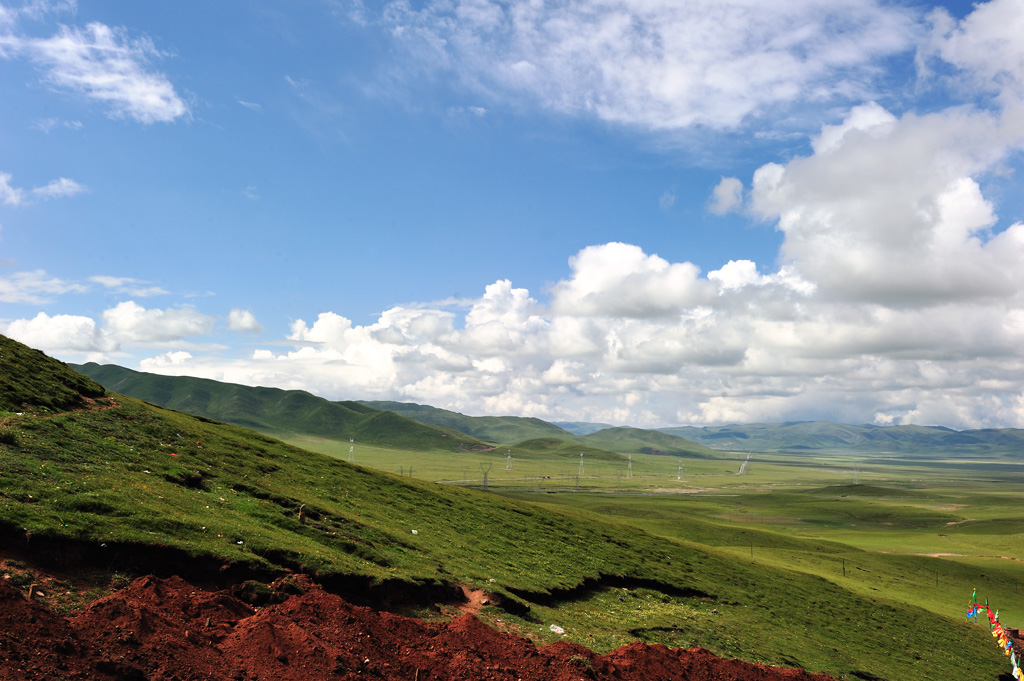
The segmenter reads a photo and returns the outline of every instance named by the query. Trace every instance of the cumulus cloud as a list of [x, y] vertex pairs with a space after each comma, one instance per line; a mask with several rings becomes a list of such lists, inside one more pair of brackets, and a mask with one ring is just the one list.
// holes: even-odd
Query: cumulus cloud
[[605, 245], [587, 247], [569, 260], [574, 276], [554, 286], [552, 307], [560, 313], [569, 315], [634, 317], [673, 316], [707, 301], [713, 293], [712, 287], [699, 277], [699, 268], [691, 263], [670, 263], [655, 255], [648, 255], [635, 245], [620, 243], [610, 243]]
[[124, 29], [114, 28], [94, 21], [83, 28], [62, 26], [56, 34], [48, 38], [39, 38], [10, 33], [0, 36], [0, 57], [26, 56], [45, 72], [45, 81], [57, 88], [74, 92], [104, 104], [113, 117], [130, 118], [143, 123], [168, 122], [189, 115], [188, 106], [165, 75], [150, 69], [149, 62], [162, 56], [149, 38], [131, 38]]
[[719, 183], [713, 190], [711, 199], [709, 205], [709, 210], [716, 215], [721, 215], [737, 209], [742, 205], [743, 189], [743, 184], [738, 178], [727, 178], [723, 177]]
[[188, 351], [171, 351], [173, 352], [164, 353], [155, 357], [145, 359], [140, 362], [140, 366], [144, 371], [151, 372], [156, 372], [162, 368], [172, 366], [178, 366], [186, 364], [193, 356]]
[[655, 130], [678, 129], [698, 125], [719, 129], [732, 128], [772, 107], [803, 99], [848, 101], [850, 94], [870, 90], [876, 62], [912, 48], [922, 32], [915, 10], [872, 1], [800, 2], [752, 5], [741, 0], [702, 0], [694, 2], [616, 0], [597, 5], [579, 0], [554, 4], [476, 0], [414, 6], [402, 1], [387, 3], [377, 21], [414, 56], [419, 74], [425, 68], [454, 71], [467, 84], [492, 96], [531, 97], [545, 107], [570, 114], [587, 114], [606, 120]]
[[936, 8], [929, 16], [932, 29], [928, 39], [919, 50], [918, 59], [921, 67], [925, 69], [930, 61], [939, 59], [958, 68], [974, 85], [987, 89], [1008, 100], [1018, 99], [1024, 96], [1024, 46], [1019, 38], [1024, 28], [1024, 6], [1015, 0], [993, 0], [975, 5], [973, 11], [960, 21], [955, 20], [945, 8]]
[[188, 337], [206, 335], [212, 330], [215, 318], [202, 314], [190, 307], [163, 310], [154, 308], [147, 310], [133, 301], [125, 301], [102, 313], [106, 331], [123, 342], [142, 343], [160, 343], [178, 340]]
[[20, 319], [10, 323], [6, 331], [6, 335], [25, 344], [51, 354], [74, 353], [108, 353], [117, 349], [117, 343], [98, 327], [93, 319], [83, 316], [61, 315], [50, 316], [40, 311], [32, 320]]
[[925, 115], [906, 114], [898, 119], [874, 104], [854, 108], [842, 124], [825, 128], [817, 139], [813, 156], [795, 159], [786, 165], [769, 163], [754, 172], [752, 195], [754, 209], [773, 220], [786, 237], [780, 255], [800, 276], [834, 298], [900, 305], [1009, 296], [1024, 284], [1024, 225], [1013, 225], [999, 233], [993, 231], [997, 221], [992, 204], [984, 197], [975, 176], [990, 170], [1024, 141], [1024, 132], [1006, 129], [996, 114], [958, 108]]
[[758, 275], [756, 263], [750, 260], [730, 261], [720, 269], [708, 273], [708, 279], [719, 282], [723, 290], [737, 289], [752, 285], [762, 285], [771, 281], [770, 277]]
[[833, 298], [806, 281], [788, 265], [763, 274], [753, 261], [737, 259], [702, 277], [691, 264], [670, 262], [630, 244], [614, 243], [587, 247], [570, 259], [570, 274], [553, 286], [549, 306], [504, 279], [490, 285], [460, 313], [441, 308], [399, 307], [384, 311], [374, 323], [360, 326], [336, 312], [321, 313], [312, 323], [296, 319], [287, 340], [293, 349], [259, 348], [249, 358], [228, 361], [202, 356], [162, 354], [143, 363], [147, 370], [252, 384], [305, 389], [333, 399], [397, 399], [431, 404], [468, 413], [497, 413], [644, 425], [823, 418], [856, 422], [902, 423], [914, 421], [963, 427], [1024, 424], [1024, 301], [1014, 295], [996, 300], [966, 300], [953, 294], [912, 305]]
[[230, 311], [228, 318], [229, 328], [234, 331], [249, 333], [259, 333], [264, 329], [251, 311], [235, 308]]

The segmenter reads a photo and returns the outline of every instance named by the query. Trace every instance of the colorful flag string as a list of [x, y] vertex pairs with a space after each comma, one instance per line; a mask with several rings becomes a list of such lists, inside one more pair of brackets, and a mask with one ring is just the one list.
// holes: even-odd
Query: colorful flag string
[[999, 615], [998, 610], [993, 611], [990, 607], [987, 598], [984, 604], [978, 604], [977, 599], [977, 593], [974, 589], [967, 611], [967, 619], [973, 619], [976, 623], [979, 613], [984, 611], [988, 619], [992, 636], [997, 639], [999, 645], [1010, 659], [1012, 666], [1012, 676], [1019, 681], [1024, 681], [1024, 673], [1019, 665], [1017, 653], [1017, 645], [999, 621]]

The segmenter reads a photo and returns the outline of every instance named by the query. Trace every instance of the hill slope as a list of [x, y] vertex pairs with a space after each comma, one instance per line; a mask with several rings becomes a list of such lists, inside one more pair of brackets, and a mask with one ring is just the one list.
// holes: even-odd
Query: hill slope
[[84, 376], [69, 370], [68, 366], [51, 359], [41, 352], [6, 339], [0, 346], [0, 411], [41, 411], [45, 412], [60, 411], [81, 407], [88, 401], [106, 394], [103, 386]]
[[247, 386], [191, 377], [166, 376], [135, 371], [118, 366], [90, 363], [74, 367], [111, 390], [161, 406], [249, 428], [270, 434], [298, 433], [340, 440], [354, 439], [362, 443], [414, 450], [454, 450], [461, 443], [471, 446], [483, 444], [472, 437], [451, 429], [423, 424], [400, 415], [379, 410], [357, 402], [332, 402], [303, 391]]
[[497, 443], [510, 444], [532, 439], [547, 438], [576, 439], [572, 434], [555, 425], [539, 419], [509, 416], [497, 417], [492, 416], [474, 417], [426, 405], [389, 401], [363, 401], [362, 403], [377, 409], [393, 411], [423, 423], [451, 428], [483, 440]]
[[622, 453], [637, 453], [661, 455], [711, 458], [721, 456], [718, 452], [707, 447], [681, 437], [662, 432], [624, 427], [611, 427], [583, 436], [583, 441], [591, 445]]
[[[103, 410], [92, 405], [80, 394], [84, 407], [57, 414], [2, 415], [6, 436], [0, 440], [0, 547], [49, 556], [75, 566], [90, 563], [120, 569], [188, 570], [205, 577], [255, 574], [274, 575], [289, 569], [310, 573], [329, 588], [365, 601], [374, 593], [392, 598], [437, 598], [462, 583], [486, 588], [503, 599], [509, 618], [542, 639], [555, 639], [547, 624], [557, 622], [583, 642], [591, 635], [610, 642], [676, 636], [745, 659], [867, 679], [953, 678], [969, 667], [980, 678], [995, 678], [1005, 665], [985, 632], [952, 618], [880, 597], [863, 597], [824, 579], [749, 562], [733, 552], [679, 540], [673, 541], [591, 516], [383, 474], [303, 451], [254, 433], [118, 396]], [[556, 612], [554, 622], [532, 619], [530, 607], [551, 608], [591, 598], [599, 608], [579, 614], [572, 608]], [[66, 366], [54, 362], [49, 368], [55, 380], [67, 386], [77, 380]], [[49, 382], [38, 385], [28, 401], [41, 401]], [[13, 342], [0, 336], [0, 354], [8, 355]]]

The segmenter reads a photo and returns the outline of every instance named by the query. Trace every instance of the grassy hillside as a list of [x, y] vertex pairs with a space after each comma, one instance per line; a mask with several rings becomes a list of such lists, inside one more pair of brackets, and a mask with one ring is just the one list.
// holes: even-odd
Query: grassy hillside
[[[629, 428], [611, 428], [584, 437], [572, 434], [554, 425], [535, 418], [506, 417], [473, 417], [430, 406], [388, 401], [352, 402], [332, 402], [301, 391], [287, 391], [274, 388], [257, 388], [190, 377], [164, 376], [131, 370], [117, 366], [91, 363], [75, 367], [112, 390], [165, 407], [255, 429], [266, 434], [286, 436], [292, 434], [345, 442], [352, 437], [360, 443], [421, 451], [484, 448], [485, 442], [516, 446], [527, 457], [549, 454], [558, 449], [567, 453], [603, 449], [626, 454], [647, 453], [702, 457], [717, 456], [714, 450], [666, 433]], [[606, 451], [595, 455], [606, 460], [614, 459]]]
[[385, 445], [419, 451], [439, 449], [453, 451], [461, 444], [466, 447], [483, 446], [477, 439], [452, 429], [427, 425], [399, 415], [375, 409], [358, 402], [332, 402], [303, 391], [238, 385], [191, 377], [164, 376], [130, 370], [119, 366], [90, 363], [74, 367], [111, 390], [161, 406], [249, 428], [273, 435], [296, 433], [347, 441], [352, 438], [363, 444]]
[[611, 424], [587, 422], [554, 422], [555, 425], [571, 433], [579, 435], [587, 435], [602, 429], [615, 427]]
[[58, 412], [83, 406], [87, 401], [105, 395], [105, 390], [101, 385], [80, 374], [68, 370], [67, 366], [48, 357], [38, 350], [5, 339], [0, 345], [0, 412]]
[[362, 403], [377, 409], [393, 411], [423, 423], [447, 427], [490, 442], [509, 444], [537, 438], [554, 438], [573, 439], [572, 434], [552, 424], [539, 419], [509, 416], [497, 417], [492, 416], [474, 417], [426, 405], [388, 401], [365, 401]]
[[[751, 560], [727, 547], [710, 546], [689, 538], [660, 536], [632, 524], [605, 521], [588, 512], [567, 510], [382, 474], [282, 444], [266, 436], [115, 395], [105, 409], [91, 405], [80, 395], [84, 408], [53, 414], [0, 415], [7, 434], [0, 443], [0, 544], [34, 548], [73, 540], [89, 546], [111, 566], [143, 550], [158, 556], [189, 556], [241, 569], [304, 569], [337, 588], [376, 584], [407, 591], [465, 583], [505, 595], [512, 611], [490, 613], [514, 630], [551, 640], [550, 623], [565, 627], [569, 639], [603, 650], [634, 640], [702, 645], [717, 653], [765, 663], [800, 666], [846, 678], [903, 680], [960, 677], [969, 668], [973, 679], [995, 679], [1007, 666], [986, 632], [963, 622], [959, 606], [948, 616], [890, 599], [883, 592], [863, 593], [825, 578]], [[66, 385], [76, 380], [66, 366], [51, 364], [53, 380]], [[16, 347], [0, 337], [0, 354]], [[25, 402], [42, 401], [46, 395], [30, 394]], [[714, 523], [706, 520], [707, 534], [715, 535]], [[803, 543], [812, 556], [817, 546]], [[37, 386], [43, 394], [52, 381]]]

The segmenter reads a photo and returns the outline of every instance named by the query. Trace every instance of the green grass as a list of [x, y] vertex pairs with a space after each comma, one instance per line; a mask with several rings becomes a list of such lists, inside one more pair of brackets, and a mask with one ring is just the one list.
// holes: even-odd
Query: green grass
[[[48, 357], [43, 353], [0, 336], [0, 414], [31, 411], [44, 413], [57, 412], [81, 406], [86, 400], [101, 397], [105, 391], [100, 384], [82, 375], [69, 370], [67, 366]], [[4, 430], [0, 438], [0, 443], [11, 444], [12, 432]]]
[[[852, 485], [853, 461], [824, 457], [758, 456], [737, 476], [744, 455], [719, 460], [683, 459], [687, 474], [679, 481], [676, 457], [633, 455], [633, 478], [625, 475], [626, 460], [618, 454], [585, 450], [585, 474], [577, 482], [579, 448], [535, 445], [513, 453], [513, 471], [504, 471], [507, 453], [428, 450], [412, 451], [356, 445], [356, 465], [347, 464], [348, 442], [318, 440], [328, 457], [262, 435], [120, 397], [120, 408], [4, 416], [10, 437], [0, 440], [0, 529], [7, 537], [65, 538], [117, 546], [166, 546], [197, 556], [270, 570], [302, 567], [329, 582], [344, 577], [414, 585], [465, 584], [488, 589], [530, 610], [486, 610], [485, 617], [546, 640], [552, 623], [564, 627], [568, 637], [602, 652], [632, 640], [703, 646], [720, 655], [826, 672], [838, 678], [952, 679], [971, 669], [971, 678], [994, 679], [1008, 667], [986, 631], [963, 621], [963, 607], [974, 586], [998, 608], [1011, 627], [1024, 613], [1014, 587], [1020, 574], [1021, 554], [1012, 478], [886, 461], [860, 465], [864, 486]], [[434, 480], [482, 486], [482, 465], [489, 465], [489, 494]], [[962, 549], [956, 557], [921, 556], [947, 544]], [[298, 508], [305, 504], [309, 522], [299, 523]]]

